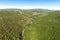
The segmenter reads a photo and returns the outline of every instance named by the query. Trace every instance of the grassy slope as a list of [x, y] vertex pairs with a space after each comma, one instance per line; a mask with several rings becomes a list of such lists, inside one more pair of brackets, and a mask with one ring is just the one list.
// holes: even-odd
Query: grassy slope
[[36, 17], [31, 25], [26, 29], [25, 34], [25, 40], [60, 40], [60, 12], [50, 12], [49, 14], [44, 16], [40, 16]]

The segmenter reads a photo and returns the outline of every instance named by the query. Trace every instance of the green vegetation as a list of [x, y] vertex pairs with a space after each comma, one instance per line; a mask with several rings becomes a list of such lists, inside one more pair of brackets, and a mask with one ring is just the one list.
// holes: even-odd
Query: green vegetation
[[22, 28], [26, 26], [24, 25], [27, 25], [31, 19], [29, 21], [29, 17], [26, 16], [21, 14], [16, 11], [7, 11], [4, 10], [0, 11], [0, 40], [19, 40], [19, 34], [21, 30], [22, 32]]
[[[43, 15], [39, 15], [34, 19], [33, 23], [29, 26], [29, 28], [26, 29], [26, 31], [25, 31], [25, 40], [60, 40], [60, 12], [48, 12], [48, 14], [46, 15], [43, 14]], [[44, 16], [43, 15], [44, 15]]]
[[[41, 9], [42, 10], [37, 9], [33, 9], [31, 10], [0, 10], [0, 40], [20, 40], [19, 37], [20, 36], [19, 34], [23, 29], [24, 31], [23, 27], [24, 29], [25, 27], [25, 31], [23, 35], [23, 39], [26, 40], [60, 40], [60, 11], [55, 11], [47, 10], [43, 9], [45, 10]], [[31, 24], [31, 22], [32, 22], [32, 23]]]

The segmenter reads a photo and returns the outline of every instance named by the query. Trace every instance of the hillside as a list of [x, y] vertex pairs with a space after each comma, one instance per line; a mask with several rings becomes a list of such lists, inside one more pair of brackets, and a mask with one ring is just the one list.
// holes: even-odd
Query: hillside
[[20, 30], [21, 32], [24, 26], [25, 28], [25, 25], [29, 24], [31, 20], [32, 19], [28, 17], [24, 15], [23, 15], [20, 13], [16, 11], [13, 11], [9, 10], [11, 11], [3, 10], [1, 11], [0, 12], [0, 40], [19, 40], [19, 36]]
[[[47, 15], [44, 15], [44, 14], [43, 15], [39, 15], [37, 17], [36, 16], [32, 24], [29, 26], [29, 28], [26, 29], [26, 31], [25, 31], [25, 40], [60, 40], [60, 11], [55, 11], [55, 12], [48, 12]], [[44, 15], [44, 16], [43, 15]]]
[[21, 10], [17, 9], [12, 9], [14, 10], [10, 9], [2, 9], [4, 10], [0, 10], [0, 40], [20, 40], [19, 37], [20, 39], [20, 35], [19, 35], [21, 31], [23, 31], [24, 29], [23, 38], [25, 40], [60, 40], [60, 11], [49, 10], [45, 9], [35, 9], [27, 10], [23, 10], [19, 9]]

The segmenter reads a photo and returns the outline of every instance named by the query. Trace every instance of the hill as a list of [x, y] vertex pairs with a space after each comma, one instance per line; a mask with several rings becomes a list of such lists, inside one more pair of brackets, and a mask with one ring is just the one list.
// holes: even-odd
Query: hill
[[29, 24], [29, 23], [31, 20], [32, 19], [28, 17], [24, 15], [23, 15], [17, 11], [5, 10], [1, 10], [0, 13], [0, 40], [19, 40], [19, 36], [20, 30], [21, 32], [24, 26], [25, 28], [25, 25]]
[[25, 10], [19, 9], [21, 10], [17, 9], [2, 9], [4, 10], [0, 10], [0, 40], [20, 40], [19, 37], [20, 39], [20, 35], [19, 35], [21, 31], [23, 31], [24, 29], [23, 38], [25, 40], [60, 40], [60, 30], [59, 32], [60, 28], [60, 11], [56, 10], [57, 11], [53, 10], [41, 9], [35, 9]]
[[[60, 11], [55, 11], [55, 12], [48, 12], [47, 15], [44, 15], [44, 14], [43, 15], [39, 15], [35, 17], [34, 21], [33, 22], [28, 28], [27, 27], [25, 32], [25, 40], [60, 40], [60, 31], [59, 31], [60, 30]], [[44, 15], [44, 16], [43, 16]]]

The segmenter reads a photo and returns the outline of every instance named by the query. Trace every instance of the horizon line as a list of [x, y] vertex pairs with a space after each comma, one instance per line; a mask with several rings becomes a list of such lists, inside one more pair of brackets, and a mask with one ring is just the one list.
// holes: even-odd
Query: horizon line
[[[4, 8], [0, 8], [1, 9], [19, 9], [26, 10], [30, 10], [30, 8]], [[60, 9], [53, 9], [41, 8], [31, 8], [32, 9], [41, 9], [52, 10], [60, 10]]]
[[45, 7], [33, 6], [35, 7], [31, 6], [0, 6], [0, 9], [43, 9], [54, 10], [60, 10], [60, 7]]

